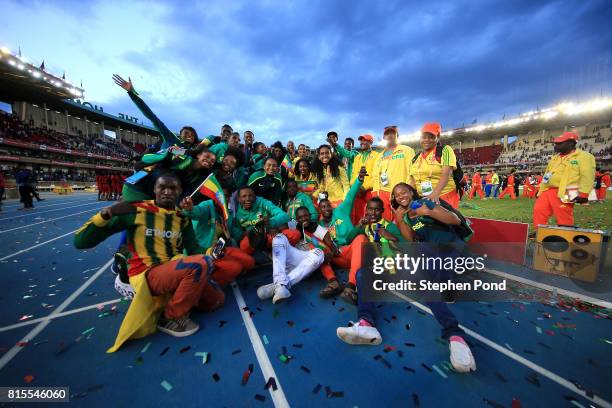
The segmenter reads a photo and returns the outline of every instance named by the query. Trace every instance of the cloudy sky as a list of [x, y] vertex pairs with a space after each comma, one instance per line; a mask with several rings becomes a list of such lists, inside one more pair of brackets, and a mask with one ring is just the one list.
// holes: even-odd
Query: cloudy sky
[[0, 44], [16, 51], [21, 46], [22, 54], [37, 65], [44, 59], [47, 70], [84, 85], [87, 100], [102, 105], [107, 113], [123, 112], [142, 118], [125, 93], [112, 82], [112, 73], [131, 76], [136, 89], [172, 130], [190, 123], [202, 134], [217, 134], [221, 125], [227, 122], [241, 132], [251, 128], [259, 140], [291, 139], [317, 145], [329, 129], [337, 130], [342, 137], [370, 133], [379, 136], [384, 125], [399, 125], [402, 134], [414, 132], [425, 121], [439, 120], [445, 129], [488, 121], [568, 100], [582, 100], [612, 93], [612, 10], [609, 0], [545, 1], [392, 1], [208, 1], [204, 2], [28, 1], [2, 0], [0, 19]]

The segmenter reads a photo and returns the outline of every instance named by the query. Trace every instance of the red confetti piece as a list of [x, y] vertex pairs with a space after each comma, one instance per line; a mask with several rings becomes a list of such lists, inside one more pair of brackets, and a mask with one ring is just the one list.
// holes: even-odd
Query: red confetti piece
[[36, 378], [32, 375], [30, 374], [25, 376], [24, 377], [24, 381], [29, 384], [30, 383]]
[[241, 385], [244, 385], [243, 386], [247, 384], [251, 374], [251, 371], [247, 369], [243, 374], [242, 378]]

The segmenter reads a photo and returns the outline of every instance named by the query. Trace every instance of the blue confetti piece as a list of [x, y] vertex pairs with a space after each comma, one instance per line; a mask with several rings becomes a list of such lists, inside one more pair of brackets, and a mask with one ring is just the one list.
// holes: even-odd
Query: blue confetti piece
[[165, 390], [169, 392], [170, 391], [174, 388], [173, 387], [170, 383], [165, 380], [163, 380], [160, 384]]
[[152, 343], [150, 342], [149, 342], [142, 348], [141, 353], [144, 353], [148, 350]]
[[448, 377], [443, 371], [434, 364], [432, 367], [442, 378], [447, 379]]

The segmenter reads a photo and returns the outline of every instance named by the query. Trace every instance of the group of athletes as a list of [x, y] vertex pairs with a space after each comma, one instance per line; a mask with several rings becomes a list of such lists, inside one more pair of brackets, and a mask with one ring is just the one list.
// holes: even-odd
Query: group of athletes
[[122, 191], [126, 176], [117, 172], [111, 172], [109, 173], [102, 173], [96, 174], [96, 186], [98, 193], [98, 201], [106, 200], [109, 201], [118, 201], [121, 197]]
[[[160, 133], [163, 143], [137, 163], [135, 173], [126, 179], [122, 189], [122, 201], [97, 213], [75, 234], [75, 246], [82, 249], [93, 247], [115, 233], [123, 234], [112, 270], [117, 273], [115, 286], [123, 294], [133, 298], [114, 345], [108, 351], [113, 352], [129, 339], [142, 337], [157, 330], [179, 337], [195, 333], [200, 326], [189, 317], [192, 310], [213, 311], [224, 304], [224, 286], [255, 267], [254, 252], [265, 252], [273, 259], [271, 282], [258, 288], [257, 297], [277, 303], [289, 300], [299, 281], [319, 270], [324, 280], [320, 293], [321, 298], [337, 297], [358, 307], [356, 324], [337, 328], [337, 337], [349, 344], [378, 345], [383, 338], [375, 325], [375, 306], [364, 298], [360, 283], [370, 271], [363, 267], [361, 247], [365, 244], [382, 245], [412, 241], [447, 244], [464, 240], [465, 220], [458, 210], [464, 187], [464, 177], [452, 148], [440, 144], [441, 125], [427, 122], [422, 128], [419, 152], [398, 143], [398, 126], [386, 126], [383, 131], [385, 146], [381, 152], [371, 149], [374, 137], [368, 134], [358, 136], [359, 149], [355, 149], [350, 138], [340, 146], [337, 132], [327, 132], [327, 140], [310, 155], [305, 145], [276, 142], [269, 148], [256, 140], [253, 131], [243, 132], [244, 141], [228, 124], [223, 126], [219, 135], [200, 138], [193, 127], [183, 127], [177, 136], [153, 113], [128, 81], [116, 75], [115, 80]], [[573, 203], [583, 202], [586, 185], [582, 180], [594, 165], [587, 153], [575, 148], [576, 134], [567, 132], [554, 140], [556, 152], [543, 178], [540, 192], [547, 200], [538, 207], [541, 214], [558, 216], [560, 201], [573, 208]], [[476, 370], [476, 363], [457, 320], [444, 299], [427, 303], [442, 329], [442, 337], [448, 340], [451, 364], [459, 373]], [[431, 279], [445, 281], [452, 278], [447, 271], [432, 271]], [[339, 282], [337, 268], [349, 270], [347, 282]], [[577, 188], [568, 202], [567, 194]]]

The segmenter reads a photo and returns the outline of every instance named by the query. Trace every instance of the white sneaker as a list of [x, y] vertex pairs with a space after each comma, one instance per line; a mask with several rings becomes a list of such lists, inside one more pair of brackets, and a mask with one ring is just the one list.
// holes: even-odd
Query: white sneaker
[[268, 299], [273, 297], [274, 295], [275, 283], [265, 285], [261, 286], [257, 289], [257, 296], [261, 299], [263, 300]]
[[370, 326], [362, 326], [355, 322], [351, 327], [337, 327], [337, 336], [343, 341], [348, 344], [357, 345], [380, 345], [382, 342], [382, 337], [376, 327]]
[[462, 373], [466, 373], [472, 371], [476, 371], [476, 365], [475, 360], [468, 345], [465, 342], [460, 336], [452, 336], [449, 342], [450, 354], [450, 361], [455, 371]]
[[117, 292], [123, 297], [128, 299], [132, 299], [135, 295], [135, 291], [131, 285], [131, 284], [127, 283], [123, 283], [120, 278], [120, 275], [116, 275], [114, 286]]
[[287, 287], [283, 285], [276, 285], [274, 289], [273, 303], [275, 304], [280, 302], [283, 301], [291, 296], [291, 293]]

